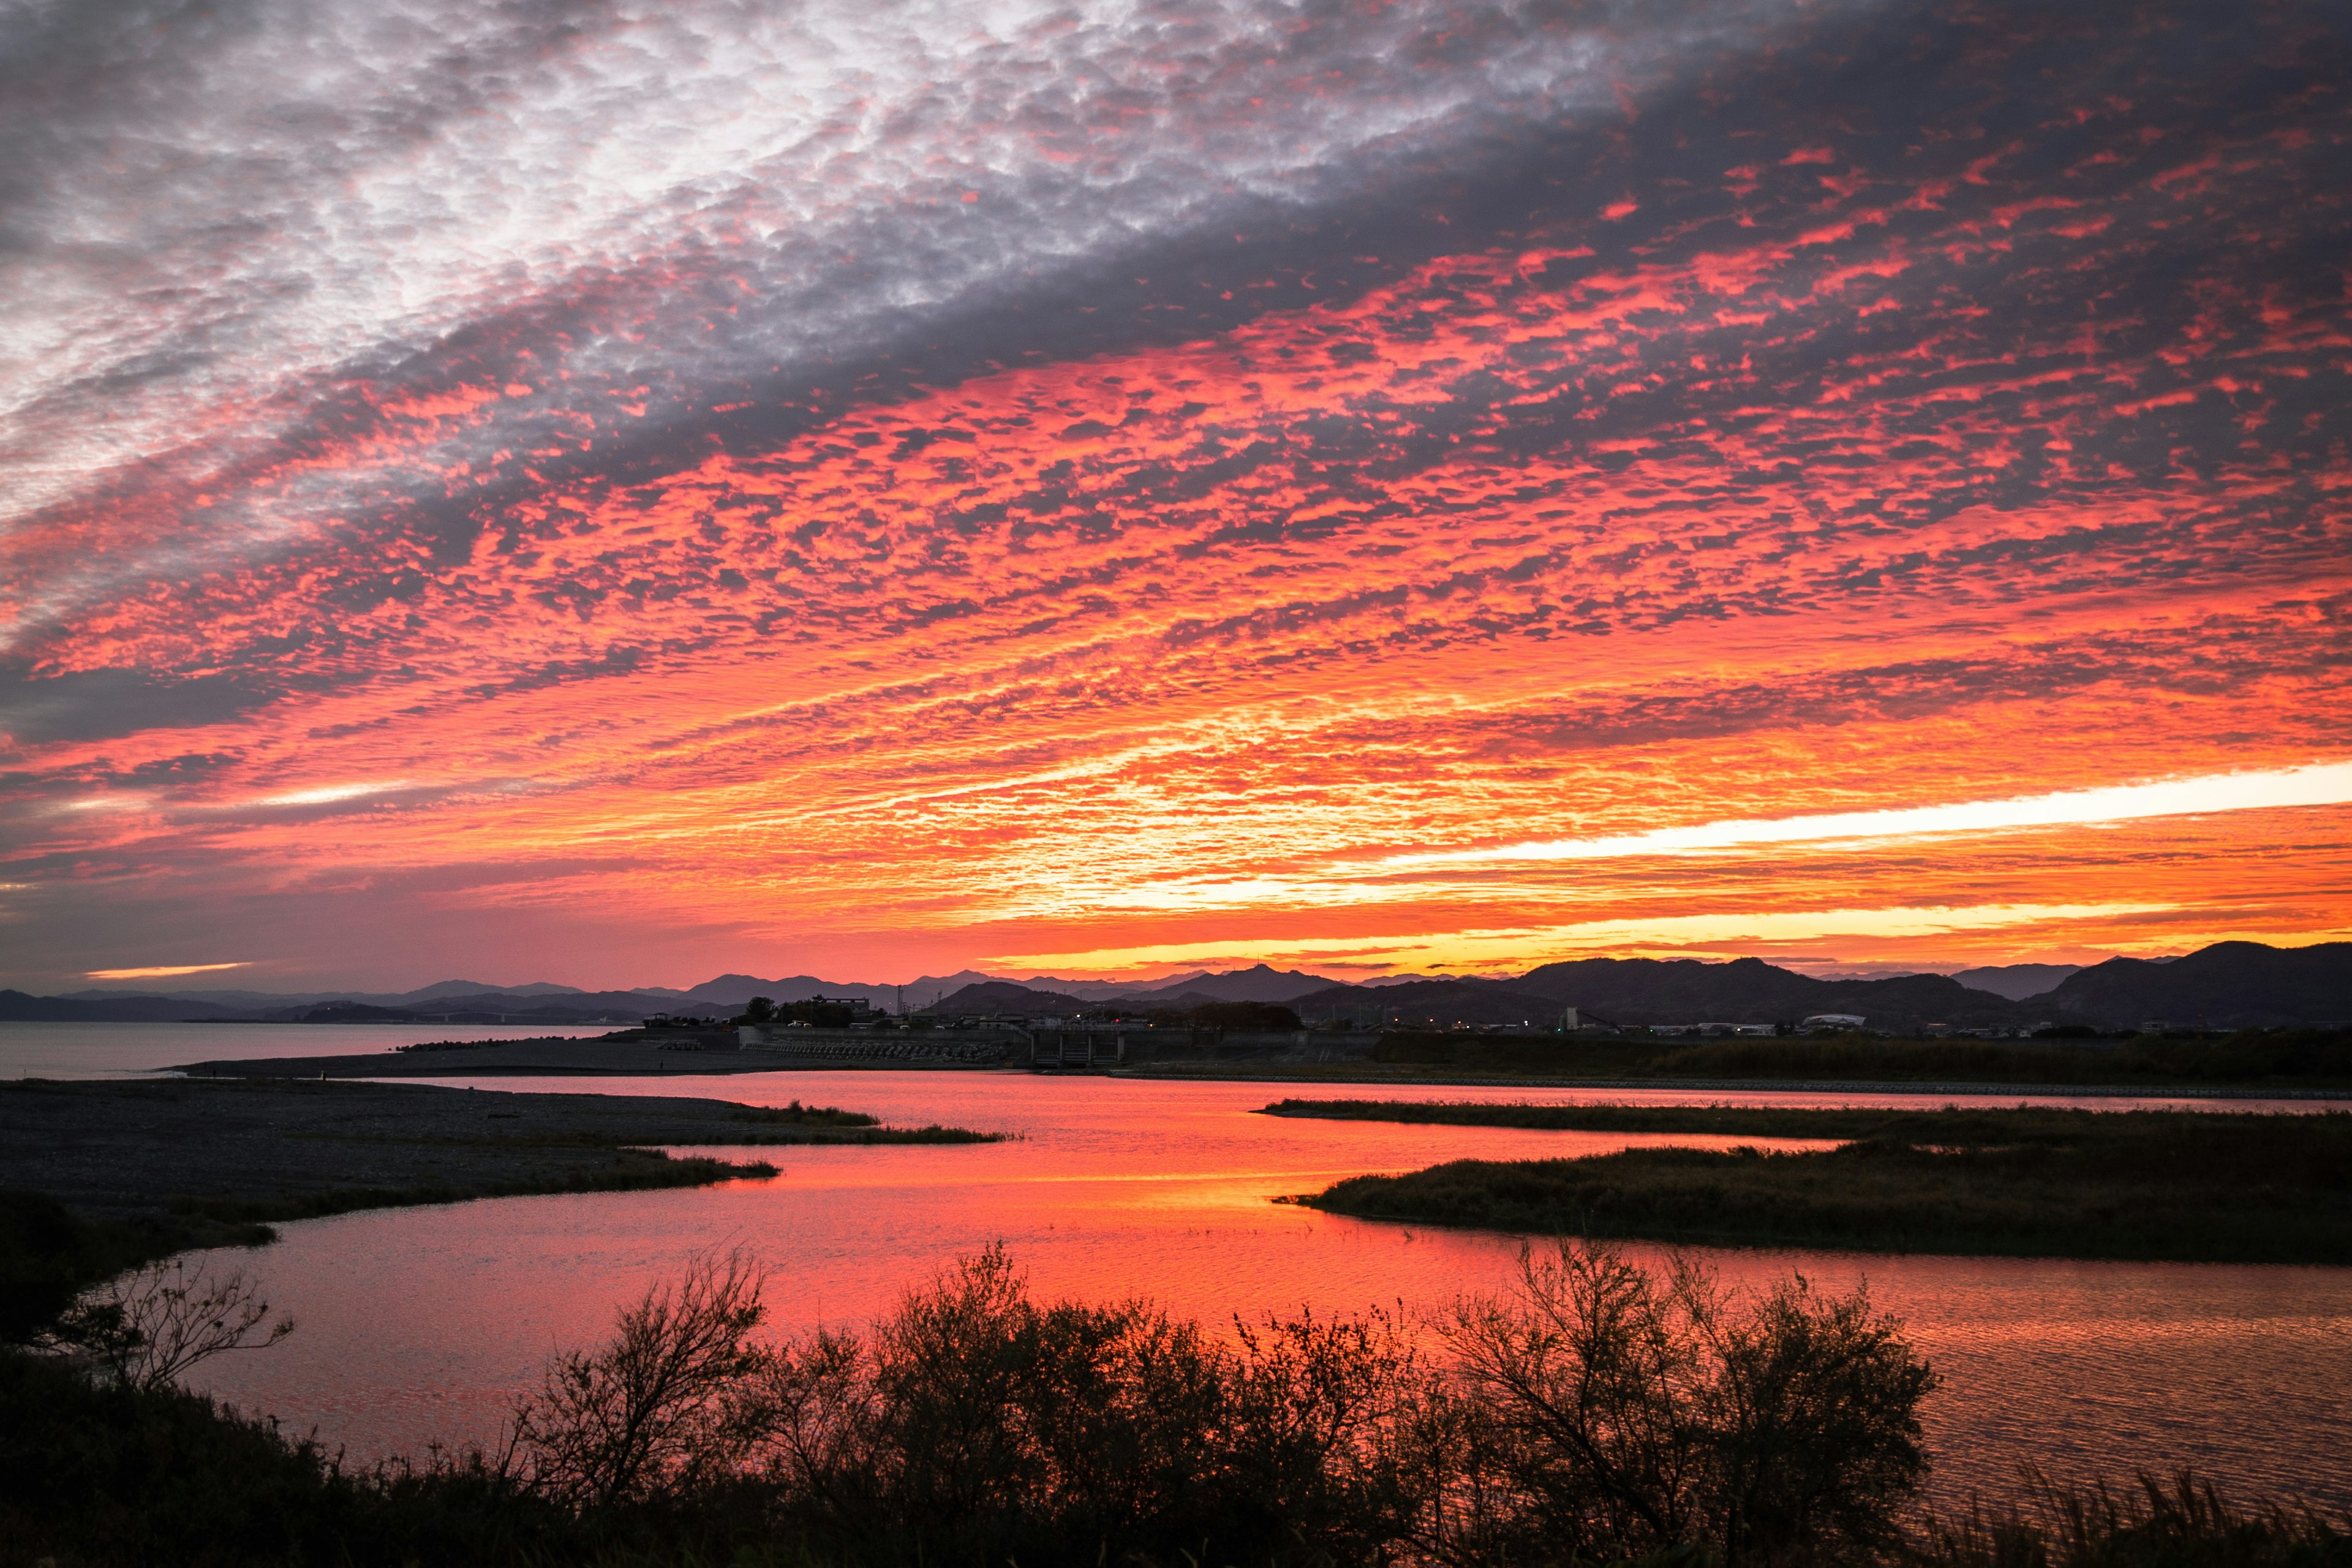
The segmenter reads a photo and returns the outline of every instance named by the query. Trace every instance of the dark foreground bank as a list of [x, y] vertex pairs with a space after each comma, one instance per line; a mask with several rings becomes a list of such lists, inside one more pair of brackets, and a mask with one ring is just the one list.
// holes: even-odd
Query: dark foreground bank
[[2057, 1089], [2094, 1087], [2352, 1090], [2352, 1030], [2331, 1029], [2249, 1029], [2226, 1035], [2181, 1037], [2145, 1035], [2084, 1040], [1898, 1039], [1849, 1034], [1700, 1041], [1642, 1037], [1519, 1037], [1464, 1033], [1399, 1034], [1384, 1038], [1373, 1059], [1410, 1070], [1454, 1069], [1540, 1073], [1571, 1078], [1679, 1081], [1969, 1083]]
[[0, 1564], [744, 1564], [1302, 1565], [1878, 1564], [1893, 1568], [2328, 1568], [2352, 1561], [2344, 1523], [2285, 1508], [2233, 1509], [2188, 1479], [2124, 1492], [2028, 1490], [2010, 1505], [1942, 1521], [1920, 1514], [1919, 1408], [1937, 1378], [1864, 1295], [1824, 1299], [1792, 1279], [1759, 1294], [1728, 1294], [1699, 1272], [1643, 1270], [1606, 1247], [1530, 1259], [1516, 1293], [1465, 1304], [1428, 1339], [1381, 1318], [1273, 1321], [1213, 1338], [1145, 1303], [1037, 1303], [1001, 1254], [965, 1260], [864, 1333], [761, 1341], [761, 1274], [740, 1258], [709, 1259], [625, 1312], [610, 1344], [556, 1358], [501, 1448], [352, 1472], [322, 1449], [147, 1379], [136, 1353], [75, 1365], [58, 1356], [0, 1351]]
[[1360, 1051], [1325, 1045], [1323, 1036], [1306, 1032], [1290, 1049], [1255, 1058], [1224, 1052], [1206, 1060], [1179, 1061], [1132, 1052], [1121, 1076], [1259, 1080], [1302, 1084], [1391, 1084], [1400, 1089], [1473, 1084], [1686, 1088], [1707, 1089], [2112, 1095], [2156, 1092], [2202, 1097], [2352, 1096], [2352, 1029], [2259, 1029], [2195, 1037], [2138, 1036], [2063, 1040], [1906, 1039], [1846, 1035], [1693, 1041], [1673, 1037], [1389, 1031]]
[[1274, 1115], [1525, 1128], [1844, 1141], [1833, 1151], [1792, 1153], [1654, 1148], [1565, 1160], [1453, 1162], [1407, 1174], [1358, 1176], [1296, 1202], [1361, 1217], [1543, 1233], [1620, 1237], [1719, 1245], [1794, 1246], [1883, 1251], [2160, 1260], [2352, 1265], [2352, 1112], [2293, 1115], [2034, 1108], [1912, 1111], [1720, 1107], [1572, 1106], [1286, 1100], [1266, 1108]]
[[[195, 1078], [370, 1079], [413, 1078], [579, 1077], [583, 1078], [713, 1076], [803, 1070], [814, 1064], [781, 1052], [740, 1049], [730, 1031], [651, 1032], [625, 1028], [597, 1037], [548, 1037], [510, 1040], [460, 1039], [374, 1050], [298, 1057], [210, 1059], [177, 1064], [171, 1069]], [[870, 1034], [861, 1038], [871, 1057], [850, 1058], [845, 1065], [879, 1066], [887, 1043]], [[918, 1065], [941, 1068], [969, 1065], [932, 1059]]]
[[2352, 1094], [2352, 1031], [2274, 1029], [2200, 1037], [2135, 1037], [2082, 1040], [1887, 1039], [1850, 1036], [1702, 1041], [1640, 1036], [1494, 1035], [1465, 1032], [1249, 1033], [1131, 1027], [1083, 1045], [1077, 1034], [927, 1030], [775, 1032], [762, 1047], [740, 1048], [730, 1031], [627, 1029], [597, 1037], [471, 1041], [337, 1055], [187, 1062], [175, 1069], [194, 1076], [355, 1079], [525, 1076], [666, 1077], [824, 1069], [974, 1070], [991, 1067], [1111, 1071], [1122, 1075], [1313, 1082], [1507, 1081], [1937, 1090], [1967, 1087], [2088, 1094], [2156, 1090], [2207, 1095]]
[[268, 1241], [269, 1224], [360, 1209], [538, 1194], [636, 1190], [773, 1177], [771, 1164], [666, 1155], [662, 1147], [985, 1142], [993, 1135], [947, 1128], [891, 1129], [861, 1113], [813, 1107], [761, 1108], [716, 1100], [494, 1092], [424, 1086], [319, 1081], [157, 1079], [150, 1081], [0, 1082], [0, 1321], [17, 1317], [122, 1268], [190, 1247]]

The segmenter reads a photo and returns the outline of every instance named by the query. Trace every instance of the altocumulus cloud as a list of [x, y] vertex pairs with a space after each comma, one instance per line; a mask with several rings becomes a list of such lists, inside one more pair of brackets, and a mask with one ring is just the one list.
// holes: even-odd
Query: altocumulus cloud
[[239, 496], [235, 465], [441, 414], [479, 416], [404, 448], [396, 471], [365, 480], [438, 495], [446, 476], [519, 453], [567, 468], [622, 407], [638, 445], [734, 392], [830, 381], [829, 367], [915, 343], [1020, 296], [1240, 225], [1253, 229], [1366, 196], [1387, 171], [1528, 125], [1615, 110], [1616, 95], [1720, 52], [1764, 44], [1787, 8], [1725, 1], [1642, 26], [1633, 7], [1110, 5], [27, 5], [6, 20], [7, 333], [18, 349], [4, 435], [22, 513], [70, 508], [168, 471], [191, 491], [200, 526], [120, 558], [47, 574], [19, 606], [18, 637], [136, 573], [181, 572], [274, 546], [364, 504], [342, 464]]

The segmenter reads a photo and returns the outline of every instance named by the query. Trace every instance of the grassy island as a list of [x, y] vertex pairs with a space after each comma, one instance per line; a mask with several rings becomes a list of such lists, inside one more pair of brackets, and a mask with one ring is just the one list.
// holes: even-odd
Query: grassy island
[[1278, 1082], [1301, 1085], [1383, 1085], [1405, 1091], [1459, 1085], [1630, 1088], [1864, 1089], [1929, 1096], [1977, 1091], [2103, 1096], [2158, 1092], [2200, 1097], [2279, 1096], [2336, 1098], [2352, 1095], [2352, 1029], [2267, 1029], [2195, 1037], [2114, 1037], [2093, 1039], [1896, 1038], [1851, 1035], [1694, 1040], [1679, 1037], [1387, 1031], [1363, 1052], [1303, 1044], [1296, 1053], [1272, 1058], [1222, 1057], [1193, 1060], [1145, 1059], [1116, 1071], [1124, 1076]]
[[2034, 1085], [2058, 1089], [2091, 1087], [2341, 1090], [2352, 1089], [2352, 1030], [2274, 1028], [2200, 1037], [2125, 1037], [2086, 1042], [1959, 1038], [1900, 1039], [1848, 1035], [1703, 1040], [1639, 1037], [1553, 1037], [1455, 1033], [1392, 1033], [1374, 1050], [1373, 1060], [1393, 1071], [1418, 1073], [1444, 1070], [1631, 1080]]
[[2056, 1109], [1903, 1110], [1286, 1100], [1265, 1109], [1275, 1115], [1604, 1131], [1841, 1141], [1835, 1150], [1804, 1152], [1648, 1148], [1580, 1158], [1505, 1162], [1460, 1160], [1407, 1174], [1360, 1176], [1293, 1202], [1360, 1218], [1722, 1245], [1811, 1247], [1893, 1252], [2352, 1265], [2352, 1113], [2301, 1115]]
[[270, 1224], [366, 1209], [518, 1195], [654, 1189], [774, 1177], [773, 1164], [666, 1154], [664, 1147], [992, 1142], [997, 1135], [941, 1127], [898, 1130], [857, 1112], [798, 1104], [768, 1109], [709, 1099], [498, 1092], [403, 1084], [255, 1079], [0, 1083], [0, 1288], [23, 1310], [141, 1262], [190, 1247], [268, 1242]]

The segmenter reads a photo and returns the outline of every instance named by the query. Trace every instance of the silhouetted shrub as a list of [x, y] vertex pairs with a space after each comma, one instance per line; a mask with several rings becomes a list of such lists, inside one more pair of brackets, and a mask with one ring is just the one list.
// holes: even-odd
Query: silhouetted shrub
[[131, 1268], [192, 1244], [184, 1229], [90, 1219], [76, 1214], [47, 1194], [24, 1189], [0, 1189], [0, 1343], [26, 1342], [41, 1337], [84, 1291]]
[[1486, 1425], [1461, 1452], [1491, 1473], [1478, 1480], [1481, 1533], [1517, 1545], [1518, 1557], [1553, 1553], [1606, 1562], [1679, 1547], [1702, 1545], [1728, 1563], [1779, 1560], [1802, 1552], [1856, 1557], [1893, 1543], [1899, 1514], [1927, 1474], [1916, 1410], [1937, 1379], [1912, 1353], [1895, 1320], [1871, 1314], [1865, 1292], [1823, 1300], [1799, 1276], [1759, 1296], [1732, 1295], [1687, 1259], [1654, 1275], [1610, 1247], [1567, 1242], [1550, 1258], [1522, 1254], [1518, 1290], [1507, 1297], [1465, 1302], [1448, 1331], [1458, 1393]]
[[1225, 1344], [1145, 1303], [1039, 1305], [1000, 1250], [962, 1261], [861, 1336], [824, 1333], [770, 1350], [751, 1345], [761, 1281], [741, 1259], [699, 1265], [625, 1312], [612, 1347], [561, 1358], [516, 1424], [521, 1471], [543, 1495], [589, 1512], [753, 1490], [772, 1525], [859, 1560], [1099, 1562], [1108, 1552], [1171, 1562], [1179, 1552], [1357, 1562], [1607, 1560], [1688, 1546], [1743, 1563], [1825, 1547], [1848, 1555], [1889, 1545], [1896, 1514], [1925, 1474], [1916, 1409], [1935, 1379], [1862, 1294], [1825, 1301], [1797, 1279], [1759, 1297], [1732, 1297], [1689, 1264], [1657, 1278], [1606, 1248], [1565, 1247], [1553, 1260], [1525, 1259], [1517, 1295], [1464, 1304], [1444, 1335], [1454, 1356], [1434, 1361], [1384, 1316], [1240, 1323]]
[[185, 1563], [822, 1564], [1413, 1564], [1461, 1568], [1639, 1562], [1660, 1568], [1841, 1563], [1913, 1568], [2332, 1568], [2352, 1560], [2339, 1525], [2278, 1509], [2237, 1513], [2188, 1478], [2125, 1497], [2041, 1486], [2020, 1506], [1898, 1529], [1924, 1468], [1916, 1415], [1935, 1379], [1863, 1294], [1822, 1299], [1796, 1278], [1759, 1293], [1729, 1293], [1686, 1262], [1654, 1273], [1604, 1247], [1527, 1257], [1514, 1294], [1463, 1303], [1426, 1345], [1382, 1316], [1240, 1324], [1215, 1339], [1144, 1302], [1038, 1304], [1001, 1250], [961, 1261], [863, 1333], [761, 1342], [762, 1275], [742, 1256], [703, 1259], [622, 1313], [611, 1345], [559, 1357], [519, 1413], [512, 1447], [350, 1472], [319, 1448], [173, 1389], [96, 1385], [62, 1360], [0, 1352], [0, 1563]]
[[691, 1494], [739, 1476], [766, 1422], [758, 1384], [773, 1358], [747, 1338], [761, 1319], [762, 1274], [740, 1255], [694, 1260], [680, 1281], [656, 1287], [621, 1316], [614, 1342], [595, 1353], [564, 1352], [548, 1367], [541, 1391], [518, 1405], [512, 1447], [530, 1485], [555, 1500], [587, 1510]]
[[1108, 1552], [1172, 1562], [1207, 1547], [1245, 1557], [1290, 1552], [1376, 1563], [1411, 1537], [1428, 1500], [1412, 1490], [1402, 1414], [1429, 1387], [1419, 1356], [1384, 1318], [1238, 1325], [1235, 1344], [1220, 1344], [1147, 1303], [1039, 1305], [1000, 1250], [959, 1262], [862, 1336], [822, 1333], [774, 1349], [751, 1345], [761, 1280], [740, 1260], [698, 1263], [679, 1286], [659, 1288], [622, 1315], [620, 1336], [604, 1352], [560, 1358], [517, 1420], [518, 1469], [544, 1495], [591, 1514], [656, 1504], [675, 1510], [698, 1498], [739, 1511], [752, 1493], [772, 1529], [859, 1561], [1100, 1562]]
[[437, 1456], [423, 1467], [351, 1472], [329, 1451], [178, 1389], [95, 1385], [62, 1358], [0, 1351], [0, 1563], [115, 1565], [380, 1564], [585, 1562], [592, 1542], [574, 1519], [507, 1481], [477, 1457]]
[[82, 1296], [62, 1313], [46, 1338], [52, 1346], [86, 1356], [103, 1381], [144, 1393], [176, 1386], [184, 1374], [203, 1362], [229, 1352], [269, 1348], [293, 1331], [293, 1319], [282, 1316], [271, 1323], [268, 1304], [240, 1269], [216, 1275], [208, 1264], [173, 1259], [143, 1265]]

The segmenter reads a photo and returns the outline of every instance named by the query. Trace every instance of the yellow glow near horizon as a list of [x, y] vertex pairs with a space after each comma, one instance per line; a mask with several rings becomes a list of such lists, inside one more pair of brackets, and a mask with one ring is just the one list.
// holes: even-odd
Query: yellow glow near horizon
[[85, 977], [95, 980], [118, 980], [172, 977], [248, 967], [253, 961], [186, 965], [149, 966], [88, 971]]
[[2352, 802], [2352, 762], [2336, 762], [2276, 770], [2213, 775], [1999, 800], [1880, 811], [1830, 814], [1789, 818], [1722, 821], [1601, 838], [1530, 842], [1479, 849], [1412, 853], [1385, 857], [1371, 864], [1386, 869], [1452, 865], [1601, 858], [1699, 852], [1773, 844], [1881, 838], [2095, 824], [2241, 810], [2337, 805]]
[[1585, 922], [1529, 928], [1432, 932], [1384, 938], [1310, 938], [1185, 943], [1072, 952], [1002, 955], [990, 962], [1012, 966], [1114, 973], [1157, 964], [1223, 962], [1276, 963], [1300, 960], [1404, 970], [1528, 966], [1599, 949], [1625, 954], [1647, 948], [1671, 951], [1695, 944], [1805, 942], [1840, 938], [1928, 936], [2054, 922], [2166, 913], [2174, 906], [2148, 902], [1850, 910], [1811, 912], [1725, 913]]

